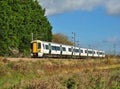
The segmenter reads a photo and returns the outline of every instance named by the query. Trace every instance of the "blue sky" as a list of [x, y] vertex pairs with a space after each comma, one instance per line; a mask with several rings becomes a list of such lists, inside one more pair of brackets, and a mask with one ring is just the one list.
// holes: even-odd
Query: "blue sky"
[[53, 33], [60, 33], [64, 34], [68, 36], [71, 41], [73, 36], [72, 32], [75, 32], [76, 34], [76, 41], [79, 41], [80, 46], [83, 47], [88, 47], [97, 49], [101, 50], [105, 50], [108, 53], [113, 53], [113, 52], [116, 48], [116, 53], [119, 54], [120, 54], [120, 0], [73, 0], [75, 1], [69, 0], [39, 0], [41, 5], [46, 9], [46, 14], [53, 28], [53, 30], [52, 28]]

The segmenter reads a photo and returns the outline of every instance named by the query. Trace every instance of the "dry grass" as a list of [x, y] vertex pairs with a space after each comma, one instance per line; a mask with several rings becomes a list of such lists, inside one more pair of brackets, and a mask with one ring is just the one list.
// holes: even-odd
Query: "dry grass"
[[[99, 59], [95, 59], [77, 60], [73, 59], [69, 60], [62, 60], [58, 59], [54, 60], [50, 59], [42, 60], [44, 59], [29, 59], [24, 59], [28, 61], [24, 61], [21, 57], [20, 59], [16, 61], [14, 58], [15, 61], [12, 60], [7, 58], [0, 58], [0, 79], [1, 77], [0, 84], [0, 88], [5, 88], [20, 89], [87, 89], [85, 88], [92, 89], [109, 89], [108, 85], [109, 85], [114, 88], [119, 86], [117, 78], [119, 78], [120, 72], [119, 73], [120, 65], [120, 61], [116, 59], [108, 59], [110, 60], [102, 59], [104, 60]], [[115, 74], [113, 73], [114, 71], [115, 73]]]

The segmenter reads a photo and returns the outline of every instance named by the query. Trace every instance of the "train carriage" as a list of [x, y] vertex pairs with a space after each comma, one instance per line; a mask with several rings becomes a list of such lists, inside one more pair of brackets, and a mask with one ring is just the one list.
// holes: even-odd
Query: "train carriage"
[[76, 47], [68, 45], [61, 44], [57, 43], [49, 42], [38, 40], [34, 40], [32, 41], [31, 42], [31, 57], [60, 57], [71, 58], [69, 57], [75, 58], [90, 57], [105, 57], [105, 53], [106, 52], [102, 51], [91, 49]]
[[87, 49], [85, 48], [80, 48], [81, 52], [81, 56], [83, 57], [87, 57]]

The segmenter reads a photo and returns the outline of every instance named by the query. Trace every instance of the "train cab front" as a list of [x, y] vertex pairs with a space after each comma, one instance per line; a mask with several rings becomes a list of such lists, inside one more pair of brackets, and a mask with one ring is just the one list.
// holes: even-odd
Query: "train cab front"
[[31, 57], [35, 58], [40, 57], [42, 57], [41, 48], [41, 42], [33, 41], [31, 43]]

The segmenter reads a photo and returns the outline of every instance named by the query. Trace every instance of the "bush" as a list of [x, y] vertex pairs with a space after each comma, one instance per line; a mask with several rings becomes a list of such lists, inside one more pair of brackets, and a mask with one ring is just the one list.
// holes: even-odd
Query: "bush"
[[78, 89], [78, 85], [79, 83], [77, 79], [78, 78], [71, 77], [66, 81], [64, 82], [65, 86], [69, 89]]

